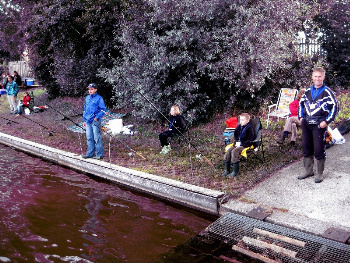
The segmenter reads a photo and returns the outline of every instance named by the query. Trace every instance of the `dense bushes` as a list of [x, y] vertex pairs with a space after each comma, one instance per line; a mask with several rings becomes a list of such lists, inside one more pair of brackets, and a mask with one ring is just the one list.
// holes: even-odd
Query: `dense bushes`
[[[183, 1], [169, 0], [167, 1], [152, 1], [146, 14], [123, 24], [121, 41], [124, 55], [116, 63], [113, 69], [101, 75], [108, 74], [108, 80], [117, 87], [115, 99], [116, 104], [121, 106], [132, 105], [136, 108], [134, 114], [154, 119], [159, 118], [159, 114], [143, 98], [136, 89], [152, 99], [153, 103], [164, 113], [172, 103], [180, 104], [191, 120], [207, 119], [213, 113], [233, 105], [244, 108], [250, 108], [261, 105], [264, 96], [279, 86], [294, 85], [303, 86], [308, 83], [312, 61], [297, 53], [293, 45], [295, 34], [300, 27], [299, 20], [301, 13], [300, 4], [280, 1], [246, 1], [214, 0]], [[137, 88], [129, 86], [121, 74], [134, 84]], [[284, 78], [289, 71], [295, 73]]]
[[[85, 92], [85, 86], [90, 82], [95, 82], [101, 87], [99, 91], [110, 105], [117, 108], [126, 107], [134, 109], [134, 114], [153, 120], [160, 119], [160, 114], [155, 110], [154, 106], [166, 114], [171, 104], [179, 104], [191, 121], [207, 120], [210, 116], [227, 108], [235, 107], [244, 110], [258, 110], [265, 101], [277, 95], [281, 87], [304, 87], [309, 85], [312, 67], [316, 64], [328, 65], [316, 56], [312, 57], [298, 53], [295, 48], [297, 32], [312, 28], [314, 34], [318, 29], [317, 25], [322, 26], [330, 41], [327, 50], [332, 56], [329, 60], [334, 71], [333, 79], [345, 83], [349, 76], [348, 67], [343, 65], [348, 61], [348, 42], [332, 50], [332, 32], [345, 39], [349, 36], [341, 30], [348, 26], [349, 11], [341, 16], [344, 23], [335, 28], [332, 18], [337, 18], [337, 13], [349, 9], [349, 4], [342, 0], [324, 0], [331, 8], [329, 13], [318, 7], [318, 1], [235, 0], [200, 0], [194, 1], [156, 0], [152, 1], [132, 0], [128, 1], [112, 0], [8, 0], [14, 4], [18, 2], [22, 9], [12, 8], [10, 19], [13, 23], [10, 40], [25, 44], [29, 53], [30, 61], [37, 78], [41, 80], [51, 97], [62, 96], [82, 96]], [[2, 44], [0, 50], [11, 58], [16, 56], [11, 46]], [[6, 33], [6, 19], [0, 19], [0, 34]], [[343, 3], [340, 8], [333, 3]], [[145, 96], [151, 101], [152, 105], [146, 100]], [[336, 54], [341, 49], [341, 56]]]

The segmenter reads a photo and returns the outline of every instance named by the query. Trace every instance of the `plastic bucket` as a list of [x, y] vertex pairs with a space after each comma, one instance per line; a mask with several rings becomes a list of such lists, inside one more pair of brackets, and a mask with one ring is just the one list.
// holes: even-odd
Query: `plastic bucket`
[[108, 124], [108, 128], [111, 130], [112, 134], [119, 134], [122, 130], [123, 126], [122, 119], [111, 119], [113, 120], [109, 120]]
[[34, 80], [32, 79], [26, 79], [25, 82], [26, 82], [26, 86], [30, 86], [34, 84]]
[[7, 89], [0, 89], [0, 95], [3, 95], [7, 93], [6, 90]]

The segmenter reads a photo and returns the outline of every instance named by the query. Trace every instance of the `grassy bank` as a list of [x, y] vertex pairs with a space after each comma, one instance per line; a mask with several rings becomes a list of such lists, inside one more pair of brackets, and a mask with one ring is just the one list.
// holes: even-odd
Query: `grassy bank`
[[[262, 106], [259, 116], [263, 124], [263, 143], [265, 154], [265, 164], [254, 162], [250, 159], [245, 162], [248, 168], [241, 167], [239, 175], [234, 178], [222, 178], [224, 146], [222, 133], [226, 126], [224, 121], [231, 116], [237, 116], [239, 112], [224, 113], [216, 115], [210, 123], [190, 128], [189, 138], [193, 147], [189, 147], [187, 142], [179, 145], [173, 144], [173, 150], [167, 155], [158, 154], [161, 150], [158, 135], [163, 130], [160, 124], [139, 120], [128, 114], [123, 118], [123, 125], [133, 125], [134, 135], [119, 135], [112, 137], [107, 134], [103, 135], [105, 154], [104, 160], [122, 166], [170, 178], [184, 182], [230, 193], [234, 197], [238, 197], [248, 189], [274, 174], [277, 170], [302, 158], [301, 141], [297, 140], [297, 145], [293, 148], [287, 143], [281, 147], [274, 142], [280, 137], [284, 124], [284, 120], [273, 120], [266, 130], [267, 106]], [[6, 94], [0, 98], [0, 117], [1, 132], [78, 154], [84, 154], [86, 150], [85, 134], [71, 132], [66, 128], [75, 124], [62, 115], [68, 116], [73, 121], [78, 123], [82, 121], [81, 115], [83, 108], [83, 98], [59, 98], [48, 102], [44, 89], [35, 89], [34, 93], [36, 106], [46, 105], [50, 106], [45, 111], [17, 117], [9, 113], [8, 104]], [[336, 127], [341, 121], [350, 117], [350, 95], [348, 91], [337, 92], [337, 96], [341, 104], [341, 110], [335, 123], [330, 126]], [[132, 153], [130, 148], [141, 154], [146, 160]], [[23, 90], [18, 97], [23, 98]], [[212, 163], [213, 167], [207, 162], [206, 158]], [[122, 112], [119, 110], [112, 110], [116, 112]], [[203, 154], [200, 158], [199, 153]]]

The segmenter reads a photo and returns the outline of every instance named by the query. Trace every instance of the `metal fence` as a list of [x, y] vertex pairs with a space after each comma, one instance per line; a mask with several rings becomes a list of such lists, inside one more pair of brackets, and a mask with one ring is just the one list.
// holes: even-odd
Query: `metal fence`
[[300, 52], [306, 54], [313, 55], [317, 54], [326, 56], [327, 55], [326, 51], [322, 49], [321, 45], [321, 41], [319, 40], [305, 39], [301, 39], [296, 45], [299, 51]]

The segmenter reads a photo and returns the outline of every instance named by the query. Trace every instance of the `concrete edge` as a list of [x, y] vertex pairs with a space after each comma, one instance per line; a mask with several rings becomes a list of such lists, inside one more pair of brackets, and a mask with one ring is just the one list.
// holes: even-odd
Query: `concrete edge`
[[101, 160], [89, 159], [84, 159], [79, 155], [50, 147], [41, 144], [26, 140], [6, 134], [0, 132], [0, 143], [34, 155], [77, 170], [83, 172], [89, 173], [135, 190], [147, 193], [162, 199], [183, 205], [190, 208], [214, 215], [218, 215], [220, 199], [224, 197], [225, 193], [189, 184], [143, 172], [134, 170], [106, 162]]

